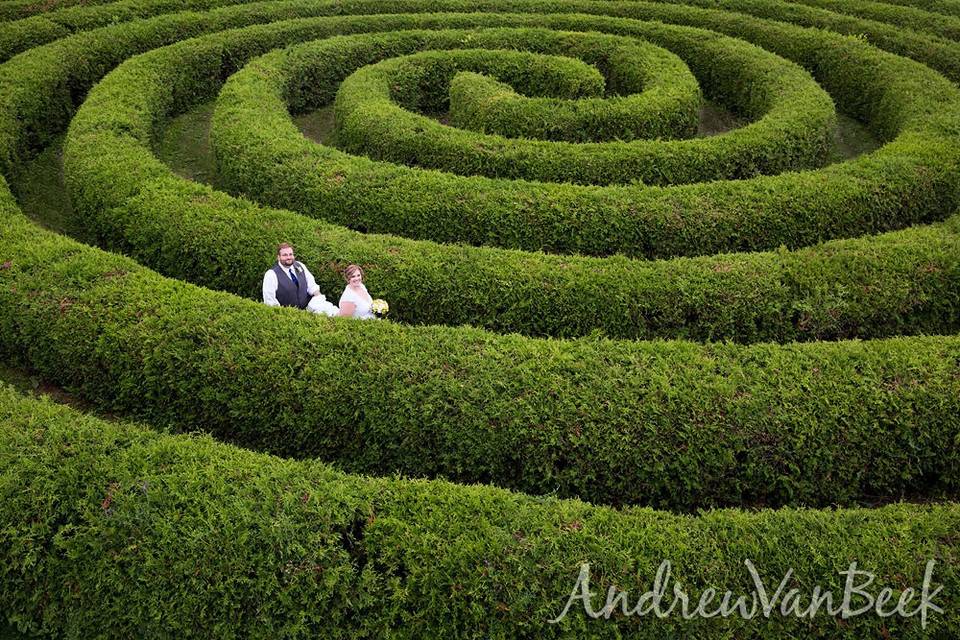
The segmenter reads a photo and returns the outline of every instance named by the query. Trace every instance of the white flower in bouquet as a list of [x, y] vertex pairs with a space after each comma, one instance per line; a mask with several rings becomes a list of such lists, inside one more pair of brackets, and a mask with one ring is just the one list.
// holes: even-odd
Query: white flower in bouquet
[[381, 318], [385, 317], [389, 311], [389, 305], [385, 300], [381, 299], [373, 299], [371, 306], [371, 310], [377, 318]]

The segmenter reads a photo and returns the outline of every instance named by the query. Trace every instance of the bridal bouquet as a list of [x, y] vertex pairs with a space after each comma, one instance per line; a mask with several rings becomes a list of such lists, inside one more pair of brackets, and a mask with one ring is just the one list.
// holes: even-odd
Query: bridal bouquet
[[382, 299], [373, 299], [371, 306], [371, 310], [377, 318], [384, 318], [388, 314], [389, 310], [389, 306], [387, 302]]

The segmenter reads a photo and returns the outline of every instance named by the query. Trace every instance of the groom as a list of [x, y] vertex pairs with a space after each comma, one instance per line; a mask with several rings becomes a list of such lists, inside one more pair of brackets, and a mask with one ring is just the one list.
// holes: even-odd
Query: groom
[[269, 306], [282, 306], [295, 307], [330, 316], [339, 315], [339, 308], [328, 302], [319, 289], [312, 274], [302, 263], [296, 261], [292, 245], [282, 242], [278, 247], [276, 264], [264, 274], [262, 289], [263, 302]]

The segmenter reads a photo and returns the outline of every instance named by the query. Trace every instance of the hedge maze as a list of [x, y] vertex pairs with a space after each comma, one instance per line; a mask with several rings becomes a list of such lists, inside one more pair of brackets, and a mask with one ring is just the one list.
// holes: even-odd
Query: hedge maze
[[[952, 638], [960, 636], [960, 45], [960, 4], [951, 0], [687, 0], [682, 2], [497, 0], [53, 1], [0, 0], [0, 360], [68, 390], [112, 420], [0, 388], [0, 621], [29, 637], [243, 637]], [[665, 559], [694, 601], [706, 590], [752, 592], [746, 559], [759, 569], [771, 594], [789, 570], [788, 588], [842, 592], [850, 562], [875, 576], [869, 591], [891, 590], [893, 602], [920, 589], [932, 560], [936, 610], [914, 615], [796, 615], [640, 616], [612, 610], [595, 620], [578, 605], [556, 623], [584, 562], [591, 564], [595, 609], [601, 609], [609, 587], [642, 594]], [[280, 241], [290, 241], [334, 301], [347, 263], [363, 265], [371, 292], [391, 302], [390, 323], [331, 319], [259, 303], [260, 281]], [[181, 177], [157, 155], [171, 120], [210, 104], [209, 143], [216, 162], [218, 188]], [[22, 202], [37, 156], [61, 147], [64, 199], [85, 243], [50, 230]], [[835, 138], [845, 119], [861, 122], [880, 143], [876, 150], [837, 160]], [[322, 144], [303, 135], [292, 116], [331, 109], [334, 141]], [[704, 104], [746, 123], [726, 131], [703, 130]]]

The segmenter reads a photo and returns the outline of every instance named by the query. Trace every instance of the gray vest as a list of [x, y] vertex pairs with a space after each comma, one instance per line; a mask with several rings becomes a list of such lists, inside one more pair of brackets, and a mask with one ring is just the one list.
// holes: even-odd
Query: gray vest
[[277, 285], [276, 297], [280, 305], [288, 307], [306, 308], [312, 296], [307, 291], [307, 281], [302, 264], [295, 261], [292, 266], [299, 281], [299, 286], [294, 285], [287, 273], [287, 268], [281, 267], [279, 262], [274, 265], [273, 270], [277, 277]]

